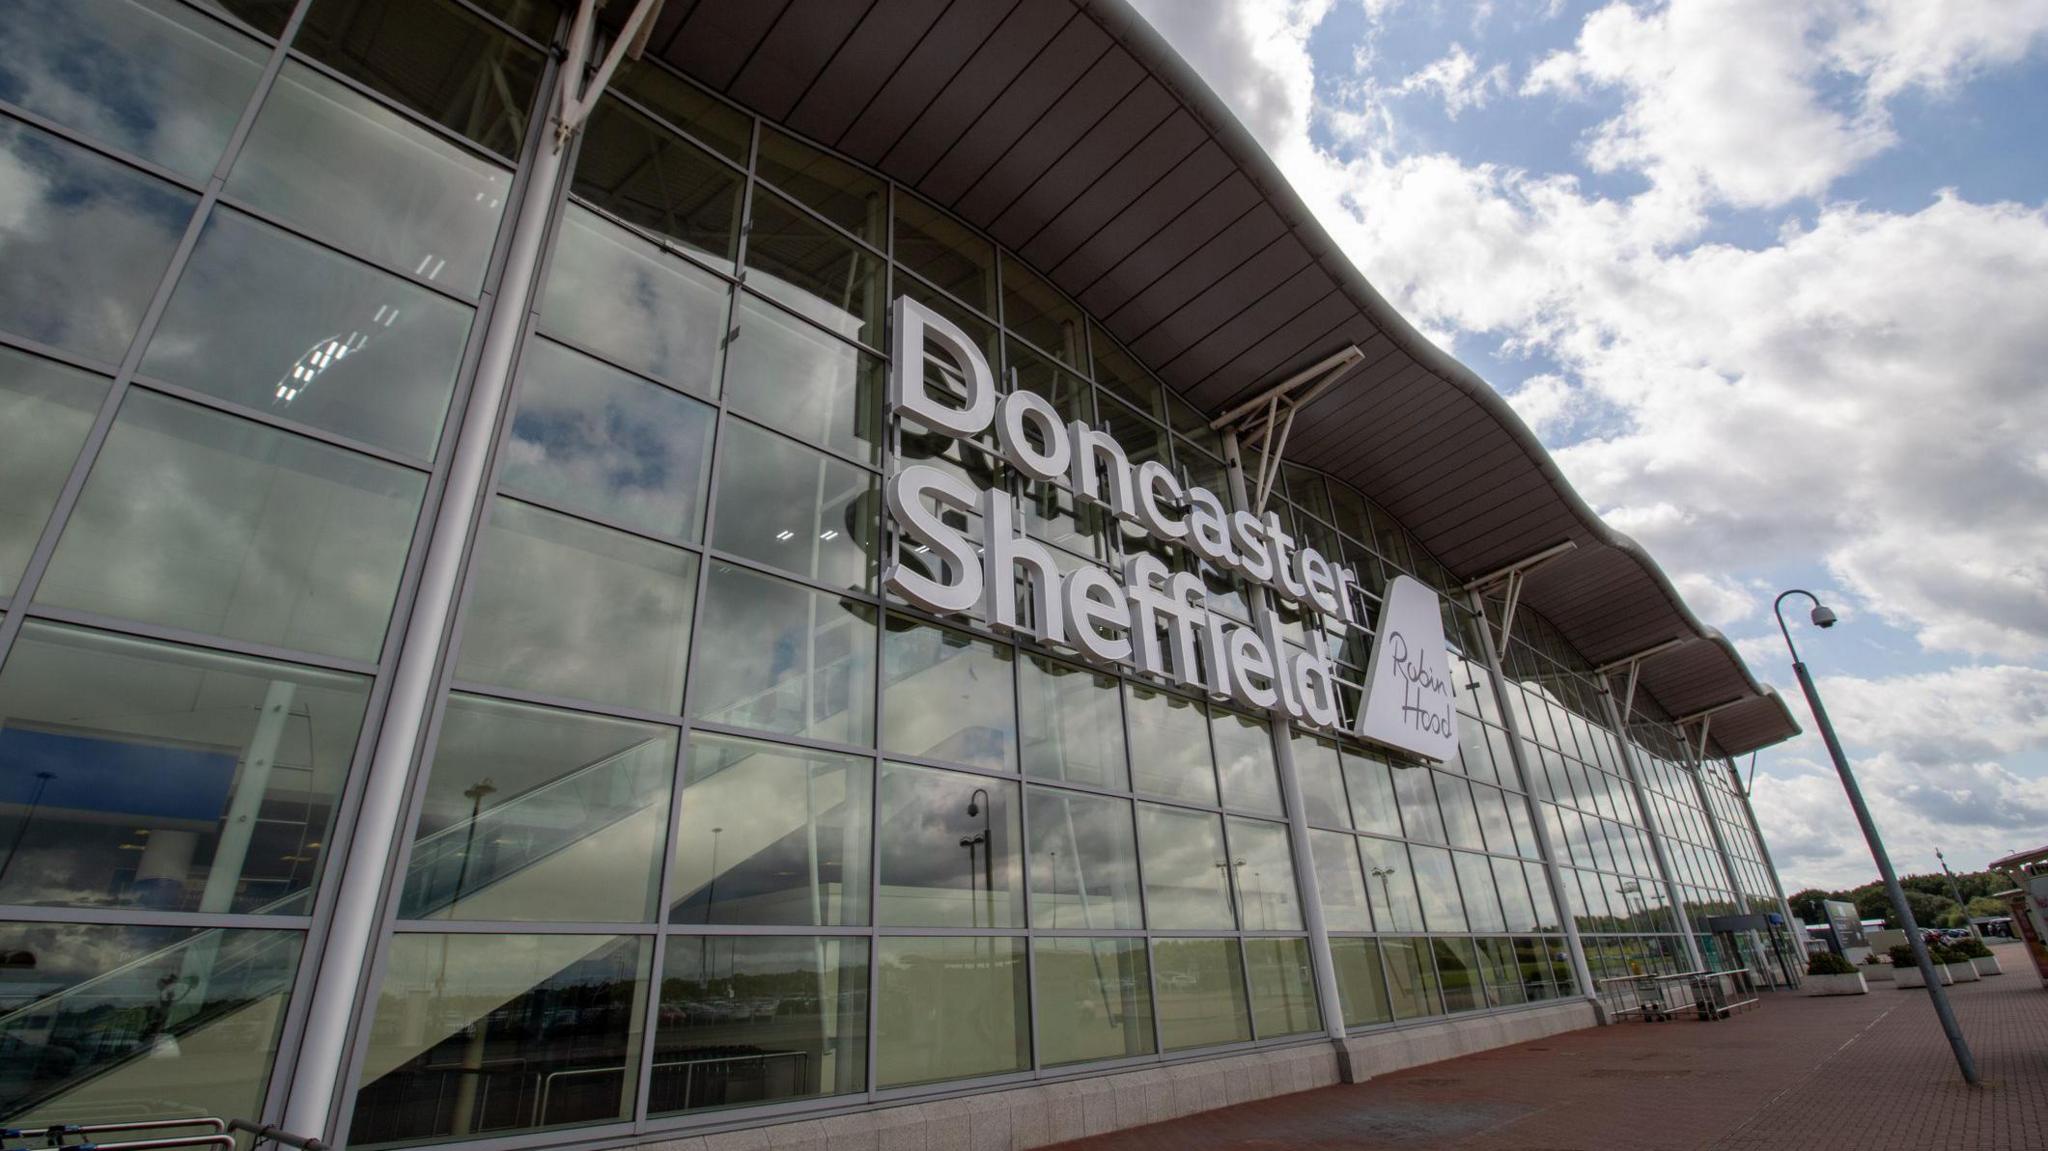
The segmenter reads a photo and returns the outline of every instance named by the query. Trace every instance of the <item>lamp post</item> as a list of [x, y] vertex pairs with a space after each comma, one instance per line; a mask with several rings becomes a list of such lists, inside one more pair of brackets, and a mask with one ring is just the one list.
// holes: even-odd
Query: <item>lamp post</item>
[[1371, 871], [1372, 876], [1380, 880], [1383, 891], [1383, 902], [1386, 906], [1389, 917], [1393, 918], [1393, 910], [1391, 904], [1390, 882], [1389, 877], [1396, 873], [1397, 869], [1383, 866], [1375, 866]]
[[1973, 938], [1981, 941], [1982, 934], [1969, 912], [1968, 903], [1964, 898], [1955, 875], [1949, 867], [1941, 850], [1937, 849], [1935, 853], [1943, 869], [1949, 888], [1965, 919], [1965, 926]]
[[1782, 614], [1782, 601], [1793, 595], [1803, 596], [1814, 604], [1809, 618], [1818, 629], [1833, 627], [1837, 616], [1811, 593], [1799, 588], [1781, 593], [1774, 602], [1774, 613], [1792, 658], [1792, 666], [1843, 785], [1911, 949], [1936, 1012], [1966, 1083], [1976, 1086], [1980, 1081], [1971, 1051], [1959, 1027], [1886, 850], [1810, 674], [1799, 656]]
[[966, 812], [970, 818], [980, 815], [984, 823], [983, 830], [978, 834], [981, 844], [984, 875], [983, 884], [983, 896], [988, 902], [989, 926], [994, 928], [995, 909], [993, 895], [993, 831], [992, 824], [993, 806], [987, 789], [976, 787], [971, 795]]

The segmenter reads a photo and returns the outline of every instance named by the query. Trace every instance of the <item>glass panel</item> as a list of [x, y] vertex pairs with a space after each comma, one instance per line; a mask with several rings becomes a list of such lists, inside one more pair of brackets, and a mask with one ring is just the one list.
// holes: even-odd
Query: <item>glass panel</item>
[[1138, 884], [1136, 843], [1133, 834], [1131, 804], [1126, 801], [1032, 786], [1026, 791], [1027, 819], [1030, 830], [1031, 922], [1036, 927], [1054, 929], [1135, 929], [1143, 926]]
[[25, 625], [0, 677], [0, 801], [11, 814], [0, 825], [10, 848], [0, 868], [0, 903], [260, 914], [304, 914], [363, 716], [369, 684], [357, 677], [32, 622]]
[[1216, 766], [1224, 805], [1234, 809], [1276, 816], [1283, 814], [1270, 729], [1265, 721], [1217, 709], [1210, 717]]
[[291, 46], [484, 146], [508, 157], [518, 155], [541, 70], [542, 54], [449, 0], [315, 0]]
[[1469, 785], [1459, 777], [1445, 773], [1432, 772], [1450, 842], [1455, 846], [1483, 850], [1484, 842]]
[[1258, 1036], [1261, 1040], [1322, 1029], [1322, 1021], [1317, 999], [1307, 939], [1249, 938], [1244, 941], [1252, 1008]]
[[1045, 280], [1006, 254], [1002, 259], [1004, 325], [1069, 366], [1085, 372], [1088, 368], [1086, 328], [1081, 311], [1059, 293]]
[[573, 204], [567, 209], [542, 295], [539, 326], [626, 367], [698, 395], [715, 396], [727, 315], [728, 288], [720, 279]]
[[729, 350], [725, 392], [731, 409], [807, 441], [871, 463], [877, 461], [881, 436], [880, 405], [885, 386], [886, 364], [773, 306], [741, 294]]
[[1022, 1070], [1030, 1065], [1029, 1014], [1025, 941], [1021, 938], [887, 938], [879, 941], [879, 975], [877, 1088], [888, 1088]]
[[1251, 1040], [1252, 1034], [1245, 996], [1243, 961], [1237, 939], [1157, 939], [1152, 943], [1159, 1026], [1164, 1047], [1168, 1051]]
[[231, 211], [215, 211], [175, 290], [142, 364], [142, 373], [421, 459], [433, 456], [473, 313], [460, 304]]
[[1351, 823], [1337, 748], [1333, 742], [1298, 733], [1292, 735], [1290, 742], [1294, 766], [1307, 822], [1328, 827], [1349, 828]]
[[0, 1076], [0, 1114], [11, 1124], [49, 1125], [97, 1115], [133, 1120], [258, 1114], [278, 1043], [286, 1004], [303, 941], [303, 932], [0, 923], [0, 1050], [6, 1051], [5, 1074]]
[[861, 1092], [866, 1089], [867, 1051], [868, 941], [813, 937], [676, 937], [670, 937], [665, 958], [648, 1105], [650, 1115]]
[[1132, 684], [1129, 691], [1130, 767], [1134, 787], [1139, 793], [1203, 804], [1217, 804], [1218, 798], [1207, 728], [1201, 705], [1191, 700]]
[[675, 759], [675, 735], [664, 727], [456, 694], [445, 710], [414, 839], [400, 910], [402, 918], [431, 919], [645, 922], [653, 917]]
[[0, 330], [113, 364], [121, 361], [158, 282], [171, 259], [197, 200], [190, 194], [8, 118], [0, 117], [0, 167], [11, 174], [0, 194]]
[[1440, 848], [1411, 845], [1410, 853], [1428, 928], [1433, 931], [1467, 931], [1462, 901], [1457, 887], [1455, 870], [1449, 852]]
[[1406, 1019], [1438, 1014], [1444, 1011], [1437, 986], [1429, 939], [1387, 938], [1380, 941], [1386, 972], [1389, 998], [1395, 1019]]
[[1232, 893], [1225, 873], [1230, 867], [1225, 851], [1220, 818], [1213, 814], [1139, 803], [1137, 813], [1147, 916], [1150, 927], [1172, 929], [1232, 929], [1236, 926]]
[[511, 186], [510, 172], [451, 143], [303, 65], [290, 62], [279, 75], [226, 182], [225, 194], [304, 227], [312, 234], [381, 263], [473, 297], [480, 290]]
[[1397, 842], [1361, 837], [1358, 842], [1377, 929], [1382, 932], [1393, 931], [1411, 932], [1423, 930], [1421, 905], [1417, 896], [1407, 847]]
[[502, 490], [538, 497], [573, 511], [604, 515], [653, 534], [689, 541], [700, 537], [714, 413], [711, 407], [642, 380], [544, 339], [529, 343], [500, 478]]
[[625, 1119], [634, 1109], [652, 940], [588, 935], [400, 934], [390, 939], [349, 1135], [355, 1145], [375, 1145]]
[[1227, 819], [1229, 840], [1243, 912], [1244, 930], [1296, 930], [1303, 927], [1286, 825], [1238, 818]]
[[210, 176], [263, 69], [266, 48], [170, 0], [11, 0], [0, 7], [0, 19], [9, 30], [10, 48], [0, 64], [0, 98], [201, 183]]
[[1020, 927], [1024, 924], [1024, 881], [1019, 851], [1022, 838], [1015, 786], [981, 776], [887, 763], [882, 768], [880, 815], [880, 887], [878, 923], [903, 926]]
[[546, 694], [574, 697], [663, 712], [680, 712], [699, 560], [694, 554], [501, 497], [495, 503], [473, 566], [475, 573], [463, 627], [456, 678]]
[[1020, 664], [1021, 758], [1026, 775], [1125, 791], [1131, 786], [1125, 759], [1122, 699], [1117, 678], [1027, 652]]
[[1526, 862], [1522, 867], [1522, 876], [1530, 882], [1530, 901], [1536, 908], [1536, 931], [1541, 932], [1553, 932], [1562, 927], [1556, 920], [1556, 901], [1550, 897], [1550, 879], [1540, 864]]
[[868, 923], [872, 762], [868, 759], [696, 732], [691, 735], [678, 818], [669, 920], [673, 923], [855, 925]]
[[949, 215], [910, 195], [897, 195], [894, 214], [895, 230], [894, 258], [961, 301], [987, 315], [995, 314], [995, 254], [991, 245]]
[[841, 336], [877, 346], [882, 342], [884, 257], [844, 239], [770, 192], [755, 193], [747, 240], [748, 287], [785, 304]]
[[1511, 860], [1495, 858], [1491, 862], [1491, 867], [1502, 902], [1508, 930], [1527, 931], [1539, 929], [1540, 923], [1528, 889], [1524, 881], [1523, 866]]
[[1432, 784], [1433, 772], [1423, 767], [1395, 765], [1391, 773], [1404, 825], [1410, 839], [1436, 843], [1447, 842], [1446, 830], [1437, 806], [1435, 790]]
[[37, 602], [374, 662], [382, 645], [425, 487], [425, 477], [416, 472], [149, 392], [135, 390], [126, 399], [37, 592]]
[[1094, 376], [1098, 384], [1109, 394], [1132, 405], [1152, 419], [1164, 423], [1167, 417], [1162, 388], [1134, 359], [1114, 344], [1099, 326], [1091, 326]]
[[884, 699], [883, 747], [887, 750], [1001, 771], [1018, 769], [1012, 649], [954, 630], [892, 616], [883, 637]]
[[614, 76], [612, 88], [636, 100], [662, 118], [740, 164], [745, 164], [751, 144], [753, 118], [713, 97], [647, 58], [639, 62], [625, 62]]
[[719, 452], [718, 507], [713, 529], [714, 547], [835, 586], [861, 590], [872, 588], [881, 493], [874, 474], [740, 421], [727, 421]]
[[1398, 838], [1403, 835], [1399, 805], [1393, 790], [1387, 765], [1376, 757], [1365, 756], [1346, 751], [1340, 756], [1350, 799], [1350, 807], [1357, 829]]
[[1434, 950], [1441, 990], [1446, 1011], [1453, 1013], [1478, 1009], [1486, 1005], [1479, 974], [1476, 955], [1471, 939], [1434, 939]]
[[1339, 937], [1330, 940], [1332, 960], [1341, 999], [1344, 1021], [1348, 1028], [1386, 1022], [1393, 1018], [1377, 940]]
[[1515, 951], [1514, 941], [1506, 938], [1488, 938], [1475, 941], [1489, 1005], [1498, 1007], [1521, 1004], [1529, 999]]
[[1140, 1056], [1155, 1050], [1146, 946], [1142, 939], [1039, 938], [1034, 941], [1034, 976], [1037, 994], [1037, 1026], [1041, 1061], [1048, 1067], [1089, 1061]]
[[763, 128], [756, 168], [758, 176], [872, 245], [886, 248], [886, 223], [888, 216], [888, 188], [881, 179], [772, 129]]
[[12, 595], [109, 388], [107, 379], [9, 349], [0, 349], [0, 491], [7, 495], [0, 503], [0, 596]]
[[1318, 890], [1327, 930], [1369, 932], [1373, 930], [1365, 888], [1353, 837], [1342, 833], [1312, 830], [1309, 837], [1317, 878]]
[[1492, 787], [1476, 784], [1471, 789], [1484, 837], [1487, 850], [1499, 854], [1516, 855], [1517, 846], [1507, 808], [1507, 804], [1520, 802], [1519, 796], [1508, 795]]
[[709, 574], [697, 645], [700, 655], [691, 689], [690, 714], [697, 719], [853, 745], [873, 745], [876, 640], [874, 608], [714, 561]]
[[1508, 926], [1496, 896], [1492, 867], [1487, 857], [1460, 852], [1454, 853], [1454, 861], [1471, 930], [1475, 932], [1508, 930]]
[[1552, 963], [1550, 952], [1554, 945], [1551, 941], [1540, 938], [1519, 937], [1514, 940], [1515, 960], [1520, 972], [1524, 994], [1529, 1001], [1539, 1001], [1555, 997], [1558, 989], [1552, 980]]
[[667, 238], [677, 248], [726, 271], [732, 268], [737, 250], [743, 177], [707, 153], [614, 98], [602, 98], [587, 121], [572, 186], [575, 194], [613, 217]]

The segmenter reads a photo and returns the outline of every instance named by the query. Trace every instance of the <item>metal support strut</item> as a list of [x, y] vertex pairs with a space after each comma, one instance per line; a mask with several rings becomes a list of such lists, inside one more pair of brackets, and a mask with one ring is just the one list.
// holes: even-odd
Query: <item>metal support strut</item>
[[[1242, 447], [1260, 447], [1260, 461], [1256, 478], [1248, 487], [1246, 504], [1254, 515], [1263, 515], [1283, 458], [1287, 439], [1297, 413], [1325, 393], [1364, 358], [1364, 352], [1354, 343], [1283, 380], [1252, 399], [1237, 405], [1210, 422], [1213, 430], [1239, 432]], [[1245, 421], [1245, 416], [1259, 414], [1255, 421]]]

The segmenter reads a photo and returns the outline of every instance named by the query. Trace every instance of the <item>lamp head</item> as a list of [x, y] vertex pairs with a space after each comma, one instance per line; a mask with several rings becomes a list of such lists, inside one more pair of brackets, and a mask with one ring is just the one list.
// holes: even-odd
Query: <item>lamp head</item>
[[966, 810], [966, 814], [970, 817], [974, 817], [979, 815], [979, 804], [976, 800], [971, 800]]
[[1816, 604], [1811, 613], [1811, 621], [1817, 627], [1823, 629], [1831, 628], [1837, 621], [1837, 617], [1831, 609], [1821, 604]]

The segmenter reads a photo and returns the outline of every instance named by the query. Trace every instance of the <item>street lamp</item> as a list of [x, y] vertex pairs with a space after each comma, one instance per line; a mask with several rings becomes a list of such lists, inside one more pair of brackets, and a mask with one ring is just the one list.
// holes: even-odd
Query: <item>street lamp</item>
[[1371, 869], [1371, 875], [1380, 880], [1383, 891], [1383, 901], [1387, 907], [1387, 912], [1391, 920], [1393, 916], [1389, 877], [1398, 871], [1394, 867], [1376, 866]]
[[1982, 934], [1969, 911], [1968, 904], [1964, 898], [1955, 875], [1949, 867], [1941, 850], [1936, 848], [1935, 854], [1943, 869], [1949, 888], [1965, 919], [1965, 925], [1973, 938], [1981, 940]]
[[1782, 614], [1782, 601], [1793, 595], [1804, 596], [1814, 604], [1809, 618], [1816, 627], [1824, 629], [1834, 626], [1837, 616], [1807, 590], [1792, 589], [1778, 595], [1773, 609], [1793, 661], [1793, 669], [1834, 763], [1910, 947], [1934, 1007], [1965, 1081], [1974, 1086], [1980, 1082], [1973, 1056], [1961, 1032], [1894, 869], [1809, 672], [1801, 660]]

